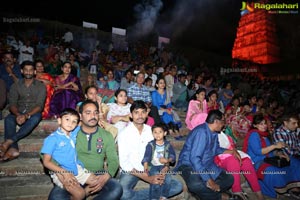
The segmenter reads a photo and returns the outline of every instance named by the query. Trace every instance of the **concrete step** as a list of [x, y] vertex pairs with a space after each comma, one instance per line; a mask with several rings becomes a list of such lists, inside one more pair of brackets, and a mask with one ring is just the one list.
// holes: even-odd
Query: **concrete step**
[[34, 199], [35, 200], [43, 200], [47, 199], [47, 197], [53, 186], [50, 177], [46, 175], [26, 175], [28, 176], [20, 177], [1, 177], [0, 182], [0, 199], [3, 200], [17, 199], [24, 200]]
[[4, 162], [0, 163], [0, 177], [16, 176], [21, 177], [36, 175], [36, 176], [45, 174], [45, 171], [43, 166], [40, 160], [39, 154], [37, 153], [26, 153], [22, 152], [18, 158], [8, 162]]
[[[43, 141], [45, 137], [41, 138], [40, 137], [36, 138], [33, 137], [35, 136], [31, 136], [27, 138], [25, 138], [23, 139], [18, 142], [19, 150], [21, 152], [39, 152], [42, 146], [43, 142]], [[4, 138], [2, 137], [0, 137], [0, 142], [3, 142]]]
[[[23, 177], [1, 177], [0, 182], [1, 187], [0, 188], [0, 200], [9, 200], [13, 199], [24, 200], [46, 200], [50, 192], [53, 187], [50, 177], [46, 175], [30, 175]], [[170, 200], [183, 200], [185, 199], [194, 200], [188, 192], [186, 187], [184, 185], [184, 191], [178, 195], [174, 197], [170, 198]], [[135, 188], [137, 190], [149, 187], [148, 184], [141, 181], [140, 180]], [[179, 176], [175, 178], [177, 178], [181, 181], [183, 181]], [[88, 198], [91, 199], [93, 198]]]

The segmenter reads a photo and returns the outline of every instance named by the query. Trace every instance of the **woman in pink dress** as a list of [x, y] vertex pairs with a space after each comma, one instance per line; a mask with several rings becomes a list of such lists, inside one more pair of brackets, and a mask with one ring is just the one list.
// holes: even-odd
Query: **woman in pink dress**
[[[255, 170], [254, 165], [253, 167], [252, 161], [249, 155], [243, 152], [238, 150], [241, 157], [241, 161], [236, 158], [230, 154], [220, 154], [214, 158], [215, 163], [220, 167], [226, 170], [226, 172], [232, 174], [234, 178], [234, 182], [232, 186], [232, 193], [240, 199], [245, 200], [249, 199], [245, 195], [242, 190], [241, 181], [241, 174], [244, 176], [250, 185], [253, 191], [256, 195], [257, 200], [264, 200]], [[233, 139], [228, 135], [226, 131], [218, 134], [218, 138], [220, 146], [221, 147], [232, 150], [235, 149], [235, 144]]]
[[196, 99], [189, 102], [189, 105], [185, 122], [186, 122], [187, 128], [190, 130], [194, 129], [197, 126], [205, 122], [207, 115], [207, 103], [205, 99], [206, 90], [203, 88], [199, 88], [196, 92], [194, 99]]

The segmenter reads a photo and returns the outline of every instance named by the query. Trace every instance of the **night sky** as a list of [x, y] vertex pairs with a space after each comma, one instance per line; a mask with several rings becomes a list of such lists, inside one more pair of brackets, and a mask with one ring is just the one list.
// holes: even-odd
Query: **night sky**
[[[119, 0], [99, 1], [101, 0], [64, 2], [55, 0], [50, 2], [48, 1], [31, 2], [31, 0], [17, 2], [13, 1], [5, 2], [9, 5], [1, 6], [0, 12], [22, 14], [34, 17], [38, 17], [67, 23], [80, 26], [82, 25], [82, 21], [86, 21], [98, 24], [99, 29], [110, 32], [112, 27], [132, 29], [141, 34], [149, 29], [148, 25], [152, 25], [150, 29], [162, 36], [168, 37], [177, 45], [200, 49], [217, 54], [226, 56], [230, 56], [236, 33], [240, 16], [241, 0], [140, 0]], [[283, 57], [291, 60], [295, 59], [295, 55], [300, 51], [299, 39], [300, 35], [300, 21], [299, 14], [295, 15], [281, 15], [275, 16], [279, 41]], [[290, 48], [290, 43], [296, 43], [292, 48]], [[281, 0], [275, 2], [285, 2]], [[158, 10], [153, 11], [153, 7]], [[138, 28], [134, 25], [139, 24]], [[139, 28], [142, 24], [143, 28]], [[143, 12], [144, 17], [141, 17]]]

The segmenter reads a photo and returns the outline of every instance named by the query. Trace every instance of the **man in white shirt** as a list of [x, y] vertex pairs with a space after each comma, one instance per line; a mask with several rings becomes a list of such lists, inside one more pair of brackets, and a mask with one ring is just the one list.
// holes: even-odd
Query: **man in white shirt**
[[34, 53], [34, 49], [30, 46], [30, 42], [28, 39], [25, 44], [26, 45], [21, 46], [19, 50], [19, 64], [22, 64], [24, 60], [25, 61], [27, 60], [32, 62], [33, 60]]
[[[123, 188], [123, 195], [121, 200], [149, 200], [149, 188], [141, 190], [136, 191], [134, 188], [139, 180], [142, 180], [149, 183], [154, 184], [164, 184], [164, 175], [160, 174], [151, 176], [150, 177], [148, 173], [144, 172], [144, 168], [142, 164], [142, 160], [146, 149], [146, 146], [153, 138], [151, 127], [145, 124], [144, 123], [147, 117], [147, 108], [144, 102], [140, 100], [136, 100], [132, 105], [130, 109], [131, 113], [132, 122], [119, 134], [118, 139], [118, 143], [119, 157], [121, 169], [120, 183]], [[182, 191], [182, 186], [181, 182], [175, 179], [172, 179], [171, 182], [172, 187], [169, 192], [169, 197], [176, 195]]]

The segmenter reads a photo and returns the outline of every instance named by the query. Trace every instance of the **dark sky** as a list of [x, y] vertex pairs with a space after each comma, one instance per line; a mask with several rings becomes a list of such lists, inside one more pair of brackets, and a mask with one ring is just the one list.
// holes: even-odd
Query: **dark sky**
[[[10, 2], [6, 2], [7, 6], [0, 6], [0, 12], [18, 13], [35, 17], [39, 17], [52, 20], [56, 20], [64, 22], [75, 25], [81, 26], [83, 21], [87, 21], [98, 24], [98, 28], [105, 31], [111, 31], [111, 26], [123, 28], [127, 28], [127, 26], [131, 25], [136, 21], [135, 16], [134, 10], [134, 6], [143, 1], [139, 0], [111, 0], [105, 1], [97, 0], [81, 1], [76, 1], [70, 2], [54, 0], [45, 2], [46, 1], [36, 1], [29, 0], [25, 1], [20, 1], [17, 3], [12, 1]], [[171, 8], [175, 1], [173, 0], [162, 0], [163, 4], [163, 7], [160, 12], [161, 13], [165, 12], [169, 8]]]
[[[133, 32], [141, 34], [148, 31], [149, 27], [160, 35], [171, 38], [172, 41], [181, 46], [187, 46], [226, 56], [230, 56], [236, 33], [240, 16], [241, 0], [142, 0], [114, 0], [104, 1], [99, 0], [79, 1], [65, 2], [56, 0], [44, 2], [45, 1], [34, 2], [30, 0], [16, 2], [11, 0], [6, 2], [8, 5], [1, 3], [0, 12], [22, 14], [34, 17], [44, 18], [81, 26], [83, 20], [98, 24], [99, 29], [110, 32], [112, 27], [125, 28], [134, 30]], [[283, 53], [286, 57], [295, 57], [299, 49], [299, 42], [295, 41], [300, 35], [300, 22], [299, 15], [279, 15], [274, 17], [277, 25], [279, 42]], [[148, 8], [155, 6], [162, 1], [158, 12], [150, 17], [152, 10]], [[145, 16], [141, 18], [143, 11], [148, 11]], [[140, 11], [135, 10], [136, 5], [139, 5]], [[133, 26], [138, 22], [141, 26]], [[285, 2], [282, 0], [277, 0], [276, 2]], [[291, 49], [290, 44], [294, 45]], [[152, 2], [147, 4], [144, 2]], [[295, 47], [294, 43], [297, 43]]]

